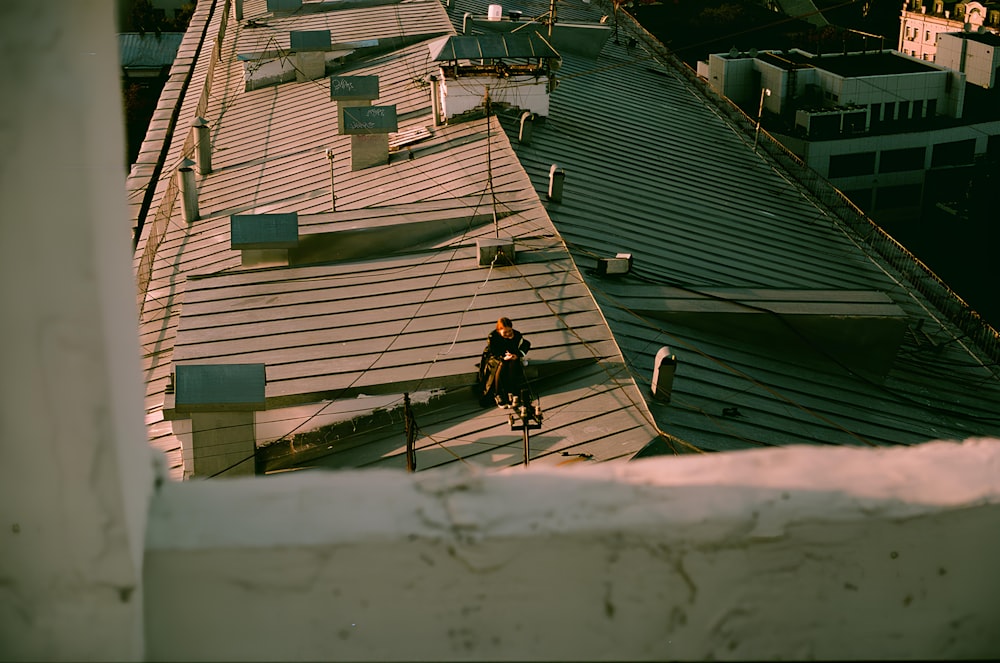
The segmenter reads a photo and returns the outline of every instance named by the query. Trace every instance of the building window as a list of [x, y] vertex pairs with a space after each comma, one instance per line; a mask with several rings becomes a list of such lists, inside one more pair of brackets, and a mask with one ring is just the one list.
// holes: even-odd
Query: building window
[[928, 99], [926, 106], [926, 117], [930, 120], [936, 118], [936, 109], [937, 99]]
[[869, 112], [870, 122], [870, 126], [874, 126], [882, 121], [881, 114], [882, 110], [882, 106], [879, 102], [875, 104], [871, 104]]
[[884, 121], [891, 122], [895, 120], [896, 102], [887, 102], [885, 105]]
[[930, 41], [930, 33], [929, 31], [925, 31], [925, 42], [928, 41]]
[[878, 170], [879, 173], [886, 173], [923, 170], [926, 153], [926, 147], [917, 147], [913, 148], [909, 148], [889, 150], [885, 150], [881, 153]]
[[899, 113], [898, 118], [901, 122], [910, 119], [910, 110], [911, 102], [908, 100], [899, 103]]
[[932, 159], [931, 163], [932, 167], [967, 165], [972, 164], [974, 160], [975, 144], [975, 139], [969, 139], [965, 140], [937, 144], [933, 146]]
[[912, 120], [920, 120], [923, 118], [924, 104], [924, 100], [917, 100], [913, 102]]
[[866, 152], [864, 153], [857, 153], [837, 155], [831, 155], [829, 165], [829, 177], [834, 178], [869, 175], [874, 174], [876, 152]]
[[918, 184], [912, 185], [899, 185], [882, 187], [878, 188], [875, 194], [875, 210], [895, 209], [915, 207], [920, 205], [922, 191], [922, 187]]
[[870, 189], [864, 189], [843, 191], [843, 194], [847, 197], [858, 207], [863, 211], [867, 212], [871, 210], [871, 203], [873, 190], [869, 188]]
[[842, 133], [861, 133], [865, 131], [867, 115], [864, 111], [854, 111], [843, 114], [842, 129]]

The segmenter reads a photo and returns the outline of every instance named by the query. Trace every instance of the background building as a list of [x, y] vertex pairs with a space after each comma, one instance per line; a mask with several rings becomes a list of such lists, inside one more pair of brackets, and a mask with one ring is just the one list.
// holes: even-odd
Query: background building
[[[992, 95], [967, 86], [965, 67], [919, 61], [892, 51], [863, 52], [817, 56], [794, 50], [784, 53], [772, 52], [715, 54], [700, 70], [712, 87], [738, 105], [749, 115], [759, 115], [763, 127], [861, 207], [879, 216], [880, 220], [918, 216], [925, 202], [927, 181], [934, 183], [938, 174], [946, 171], [954, 183], [954, 169], [968, 169], [988, 158], [995, 158], [1000, 145], [1000, 110]], [[973, 43], [988, 49], [989, 38], [970, 39], [960, 35], [942, 35], [949, 62], [972, 50], [961, 45]], [[987, 65], [976, 79], [990, 76]]]
[[898, 50], [903, 53], [927, 61], [936, 61], [939, 35], [954, 32], [1000, 32], [1000, 4], [993, 2], [946, 2], [942, 0], [910, 0], [904, 4], [901, 14]]

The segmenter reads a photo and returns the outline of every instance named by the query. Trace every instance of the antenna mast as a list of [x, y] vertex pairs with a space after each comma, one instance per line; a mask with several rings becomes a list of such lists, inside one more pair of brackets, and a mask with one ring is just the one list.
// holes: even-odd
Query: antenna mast
[[492, 151], [491, 128], [491, 100], [488, 86], [485, 87], [484, 106], [486, 112], [487, 134], [487, 185], [489, 189], [491, 197], [492, 212], [496, 236], [499, 239], [499, 226], [496, 208], [496, 199], [493, 186], [492, 163], [491, 153]]

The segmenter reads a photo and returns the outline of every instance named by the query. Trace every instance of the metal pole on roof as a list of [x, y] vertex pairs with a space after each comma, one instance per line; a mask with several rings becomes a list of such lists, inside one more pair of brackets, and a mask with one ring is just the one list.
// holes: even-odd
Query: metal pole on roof
[[754, 150], [756, 153], [758, 142], [763, 108], [765, 96], [770, 96], [771, 90], [767, 88], [763, 88], [761, 91], [760, 101], [758, 110], [754, 143]]
[[333, 150], [328, 148], [326, 151], [326, 155], [329, 161], [330, 165], [332, 211], [336, 211], [336, 201], [334, 177], [334, 154]]
[[417, 468], [416, 463], [415, 451], [416, 423], [413, 413], [409, 393], [404, 394], [404, 422], [406, 437], [406, 466], [408, 472], [415, 472]]
[[548, 37], [552, 38], [553, 29], [556, 19], [557, 6], [556, 4], [557, 0], [550, 0], [550, 5], [548, 27]]
[[499, 238], [499, 225], [496, 210], [496, 199], [493, 187], [493, 181], [491, 157], [491, 123], [490, 119], [491, 111], [491, 100], [488, 86], [485, 87], [484, 106], [486, 112], [487, 134], [487, 185], [490, 191], [491, 197], [492, 211], [496, 237]]

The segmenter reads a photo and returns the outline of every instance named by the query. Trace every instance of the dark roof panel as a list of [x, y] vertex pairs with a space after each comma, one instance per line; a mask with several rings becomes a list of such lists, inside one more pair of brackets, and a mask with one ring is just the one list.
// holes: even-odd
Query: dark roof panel
[[560, 58], [559, 54], [538, 33], [524, 33], [526, 34], [474, 35], [450, 36], [434, 59], [437, 62], [473, 59], [534, 58]]

